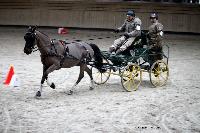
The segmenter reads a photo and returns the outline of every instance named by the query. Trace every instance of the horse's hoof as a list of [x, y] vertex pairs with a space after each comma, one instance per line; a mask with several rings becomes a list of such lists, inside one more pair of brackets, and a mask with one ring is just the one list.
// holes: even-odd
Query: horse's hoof
[[70, 95], [74, 94], [73, 93], [72, 89], [71, 91], [70, 89], [68, 93], [66, 94]]
[[89, 90], [94, 90], [94, 87], [90, 87]]
[[49, 86], [53, 89], [55, 89], [55, 84], [53, 83]]
[[37, 97], [41, 97], [41, 93], [42, 92], [38, 91], [35, 96]]

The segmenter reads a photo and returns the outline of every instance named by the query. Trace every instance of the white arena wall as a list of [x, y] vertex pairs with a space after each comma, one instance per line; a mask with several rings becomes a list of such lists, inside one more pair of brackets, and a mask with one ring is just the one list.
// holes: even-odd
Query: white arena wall
[[159, 14], [159, 18], [161, 22], [165, 27], [165, 31], [181, 32], [185, 32], [200, 33], [200, 5], [194, 4], [178, 4], [162, 3], [140, 2], [96, 2], [92, 0], [75, 0], [71, 1], [67, 0], [0, 0], [0, 25], [28, 25], [49, 26], [58, 27], [62, 26], [67, 27], [90, 28], [95, 28], [112, 29], [119, 26], [123, 23], [125, 16], [126, 11], [129, 9], [133, 9], [136, 11], [136, 15], [140, 17], [143, 23], [143, 29], [146, 30], [149, 24], [149, 13], [156, 10]]

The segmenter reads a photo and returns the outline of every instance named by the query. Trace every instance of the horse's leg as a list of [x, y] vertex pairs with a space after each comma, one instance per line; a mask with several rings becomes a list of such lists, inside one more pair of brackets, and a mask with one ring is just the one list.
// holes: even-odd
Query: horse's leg
[[80, 66], [80, 71], [78, 79], [76, 82], [69, 91], [68, 94], [68, 95], [72, 95], [74, 90], [77, 85], [81, 80], [84, 76], [84, 71], [85, 67], [82, 63]]
[[41, 81], [40, 88], [37, 92], [36, 95], [36, 97], [40, 97], [41, 96], [43, 84], [47, 76], [45, 76], [45, 72], [47, 69], [48, 68], [43, 65], [43, 73]]
[[94, 81], [92, 75], [92, 70], [90, 69], [86, 66], [85, 70], [89, 76], [91, 80], [90, 90], [93, 90], [94, 88]]
[[53, 72], [53, 71], [58, 69], [61, 67], [58, 65], [55, 64], [51, 65], [47, 70], [44, 66], [43, 69], [43, 74], [41, 82], [41, 85], [39, 90], [36, 94], [37, 97], [40, 97], [41, 96], [42, 88], [44, 86], [42, 86], [45, 80], [46, 79], [47, 79], [49, 73]]
[[48, 78], [48, 74], [46, 77], [47, 86], [48, 85], [53, 89], [55, 89], [56, 86], [55, 86], [54, 82], [50, 82]]
[[47, 75], [46, 80], [47, 84], [53, 89], [55, 89], [55, 87], [56, 87], [54, 83], [49, 81], [48, 77]]
[[[49, 81], [48, 76], [47, 74], [45, 78], [46, 79], [47, 85], [48, 85], [53, 89], [55, 89], [55, 84], [54, 83]], [[43, 67], [43, 76], [45, 72], [48, 68], [44, 66]]]

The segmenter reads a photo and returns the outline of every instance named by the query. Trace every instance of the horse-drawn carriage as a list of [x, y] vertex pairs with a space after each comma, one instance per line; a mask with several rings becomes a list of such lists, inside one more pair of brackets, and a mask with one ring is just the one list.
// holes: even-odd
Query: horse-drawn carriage
[[[74, 89], [84, 76], [84, 70], [89, 75], [91, 82], [90, 89], [94, 88], [93, 80], [97, 84], [102, 84], [106, 82], [109, 78], [111, 74], [120, 75], [123, 88], [128, 91], [136, 90], [139, 86], [142, 80], [142, 72], [148, 72], [149, 74], [151, 83], [155, 86], [160, 86], [164, 85], [167, 81], [169, 73], [168, 64], [169, 52], [169, 48], [167, 45], [167, 55], [162, 50], [160, 53], [156, 52], [152, 52], [148, 45], [148, 43], [145, 34], [134, 40], [133, 47], [129, 47], [125, 52], [120, 55], [116, 55], [105, 51], [100, 51], [99, 47], [94, 44], [80, 43], [76, 42], [63, 44], [61, 41], [52, 42], [50, 38], [45, 34], [37, 30], [35, 26], [31, 26], [33, 27], [29, 27], [27, 32], [24, 36], [25, 42], [24, 52], [28, 55], [35, 51], [35, 46], [36, 44], [41, 55], [41, 61], [43, 65], [43, 75], [41, 79], [41, 84], [39, 89], [36, 94], [36, 97], [40, 97], [42, 90], [42, 85], [46, 79], [48, 85], [55, 90], [55, 84], [48, 81], [48, 74], [56, 70], [63, 68], [69, 68], [75, 66], [80, 66], [80, 71], [79, 76], [76, 82], [69, 91], [68, 94], [72, 94]], [[151, 57], [158, 55], [162, 56], [162, 60], [156, 60]], [[87, 65], [93, 66], [90, 70]], [[143, 62], [139, 60], [143, 58]]]
[[[110, 75], [119, 75], [121, 78], [121, 83], [123, 87], [126, 91], [130, 91], [137, 90], [142, 80], [142, 73], [144, 72], [148, 72], [149, 74], [151, 84], [156, 87], [165, 85], [168, 79], [169, 73], [168, 63], [169, 55], [169, 48], [166, 44], [162, 47], [166, 47], [166, 51], [162, 50], [162, 52], [160, 53], [152, 53], [147, 41], [146, 41], [145, 37], [142, 38], [142, 37], [135, 40], [133, 47], [128, 49], [124, 54], [118, 55], [111, 53], [107, 51], [101, 51], [101, 52], [103, 56], [103, 63], [102, 70], [99, 70], [94, 67], [92, 67], [92, 71], [94, 80], [96, 84], [104, 84], [109, 79]], [[151, 57], [159, 55], [163, 58], [160, 60], [153, 60]]]

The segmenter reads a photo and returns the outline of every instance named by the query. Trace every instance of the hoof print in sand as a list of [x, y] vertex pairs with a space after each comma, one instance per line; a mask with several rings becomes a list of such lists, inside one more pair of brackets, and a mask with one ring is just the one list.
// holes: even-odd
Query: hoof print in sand
[[83, 40], [77, 40], [79, 39], [73, 41], [80, 42]]

